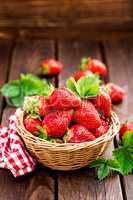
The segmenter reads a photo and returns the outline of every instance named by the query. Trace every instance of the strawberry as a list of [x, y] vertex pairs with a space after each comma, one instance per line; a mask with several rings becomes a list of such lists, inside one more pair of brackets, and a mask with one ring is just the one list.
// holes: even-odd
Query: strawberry
[[36, 136], [39, 135], [39, 130], [38, 126], [41, 126], [42, 122], [41, 121], [38, 117], [37, 115], [27, 115], [24, 119], [24, 123], [26, 130], [27, 130], [32, 133], [32, 134]]
[[48, 112], [50, 107], [49, 108], [48, 100], [46, 100], [44, 96], [33, 96], [31, 97], [25, 97], [24, 104], [23, 103], [23, 108], [28, 114], [28, 112], [33, 113], [39, 114], [39, 115], [43, 116]]
[[51, 95], [49, 101], [51, 106], [59, 110], [71, 109], [72, 108], [79, 107], [81, 103], [81, 101], [79, 97], [78, 97], [68, 89], [64, 87], [56, 89], [55, 89], [53, 93]]
[[63, 67], [63, 63], [60, 62], [55, 60], [56, 59], [45, 59], [47, 60], [43, 60], [41, 64], [42, 73], [44, 74], [53, 75], [60, 73], [60, 71], [61, 71]]
[[113, 83], [108, 83], [108, 85], [107, 83], [105, 87], [109, 94], [113, 103], [118, 103], [122, 101], [125, 95], [125, 93], [124, 89], [123, 89], [119, 86]]
[[74, 121], [75, 121], [80, 124], [84, 126], [89, 129], [92, 129], [97, 128], [101, 125], [101, 121], [98, 113], [94, 106], [91, 102], [87, 101], [83, 101], [80, 107], [75, 109], [75, 112], [73, 117]]
[[122, 139], [123, 135], [128, 131], [132, 133], [133, 133], [133, 122], [127, 122], [123, 124], [122, 124], [120, 129], [119, 134], [120, 139]]
[[54, 137], [62, 137], [65, 133], [71, 121], [73, 113], [73, 110], [70, 110], [66, 111], [58, 111], [52, 112], [45, 116], [42, 123], [43, 125], [44, 130], [47, 136]]
[[70, 143], [78, 143], [90, 141], [95, 140], [95, 136], [87, 129], [83, 126], [78, 124], [74, 125], [69, 129], [67, 133], [63, 138], [65, 142]]
[[111, 99], [109, 95], [109, 94], [102, 90], [101, 90], [97, 98], [97, 105], [96, 106], [99, 112], [100, 112], [106, 117], [110, 117], [111, 116], [112, 106]]
[[74, 78], [77, 82], [81, 77], [87, 76], [91, 76], [92, 74], [93, 73], [89, 70], [84, 70], [86, 71], [79, 71], [74, 74]]
[[102, 125], [98, 128], [95, 130], [94, 134], [96, 138], [100, 137], [101, 136], [107, 132], [109, 128], [109, 125], [108, 124], [105, 120], [101, 119]]
[[81, 69], [83, 70], [87, 70], [87, 69], [91, 71], [93, 73], [97, 73], [102, 76], [106, 76], [107, 72], [107, 69], [105, 65], [101, 61], [97, 59], [87, 58], [83, 58], [81, 62]]

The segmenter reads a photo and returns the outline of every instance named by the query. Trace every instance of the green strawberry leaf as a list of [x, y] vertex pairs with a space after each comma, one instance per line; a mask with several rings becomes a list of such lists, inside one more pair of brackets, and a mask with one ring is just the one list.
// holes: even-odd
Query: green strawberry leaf
[[75, 87], [77, 87], [75, 79], [72, 77], [71, 77], [67, 80], [66, 84], [68, 89], [69, 89], [76, 94], [77, 94], [77, 88]]
[[98, 169], [97, 175], [99, 180], [101, 181], [101, 180], [105, 179], [108, 175], [110, 171], [108, 166], [106, 165], [108, 164], [101, 164], [101, 165]]
[[82, 98], [85, 99], [97, 96], [99, 92], [100, 88], [100, 82], [99, 75], [96, 74], [89, 77], [87, 76], [81, 78], [76, 82], [73, 77], [69, 78], [67, 81], [67, 87], [73, 92], [77, 95], [78, 95]]
[[88, 64], [89, 60], [89, 58], [87, 57], [83, 57], [81, 60], [81, 64]]
[[109, 172], [112, 170], [119, 172], [120, 172], [120, 167], [118, 163], [113, 159], [102, 158], [98, 158], [97, 160], [91, 163], [89, 167], [92, 168], [96, 168], [94, 167], [98, 168], [97, 175], [99, 180], [103, 180], [104, 178], [108, 176]]
[[91, 59], [90, 57], [83, 57], [81, 60], [80, 70], [85, 71], [88, 67], [87, 66], [89, 63]]
[[98, 95], [100, 88], [100, 80], [98, 75], [93, 75], [89, 77], [87, 76], [80, 78], [77, 82], [77, 88], [76, 86], [77, 91], [79, 94], [81, 98], [85, 98], [94, 97]]
[[31, 74], [23, 74], [20, 76], [20, 80], [14, 80], [10, 81], [3, 86], [1, 90], [3, 96], [8, 97], [9, 100], [13, 105], [17, 107], [22, 106], [24, 99], [25, 96], [41, 95], [47, 97], [49, 97], [53, 91], [54, 89], [54, 87], [53, 86], [48, 84], [46, 80], [43, 80]]
[[45, 80], [41, 80], [41, 79], [35, 76], [30, 74], [25, 74], [27, 75], [22, 74], [21, 77], [21, 82], [25, 96], [40, 95], [49, 96], [50, 92], [51, 92], [52, 88]]
[[8, 82], [10, 83], [6, 83], [1, 89], [2, 95], [6, 97], [15, 97], [19, 95], [20, 93], [20, 81], [18, 80], [13, 80], [11, 81]]
[[39, 131], [39, 133], [38, 137], [41, 139], [47, 140], [48, 137], [47, 136], [45, 132], [45, 129], [42, 127], [38, 125], [37, 127]]
[[128, 131], [126, 132], [125, 132], [124, 136], [122, 138], [122, 142], [125, 148], [126, 147], [132, 147], [133, 149], [133, 132], [132, 131]]
[[121, 171], [122, 174], [124, 175], [128, 175], [133, 169], [133, 149], [131, 147], [127, 147], [121, 146], [113, 151], [113, 155], [115, 159], [119, 164]]
[[13, 96], [10, 100], [12, 104], [16, 107], [21, 107], [23, 105], [24, 97], [22, 95], [21, 93], [21, 95], [14, 97]]

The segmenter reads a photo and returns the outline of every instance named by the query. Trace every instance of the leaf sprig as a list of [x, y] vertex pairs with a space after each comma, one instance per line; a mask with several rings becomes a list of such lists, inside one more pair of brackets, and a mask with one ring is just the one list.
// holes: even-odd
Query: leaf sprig
[[53, 86], [48, 84], [46, 80], [42, 80], [36, 76], [35, 76], [31, 74], [21, 74], [20, 79], [18, 80], [12, 80], [5, 84], [1, 89], [1, 91], [2, 95], [8, 98], [9, 98], [10, 102], [16, 107], [18, 107], [22, 106], [24, 99], [25, 96], [40, 95], [48, 97], [50, 95], [54, 88]]
[[97, 96], [99, 92], [100, 88], [100, 82], [101, 82], [98, 75], [96, 73], [95, 75], [89, 76], [91, 77], [87, 76], [81, 78], [76, 82], [73, 77], [69, 78], [67, 81], [67, 87], [73, 92], [77, 95], [78, 95], [82, 98], [84, 99], [87, 98], [91, 98]]
[[122, 139], [122, 143], [117, 148], [113, 150], [113, 154], [112, 158], [108, 159], [109, 158], [99, 158], [95, 161], [91, 163], [89, 167], [92, 168], [97, 168], [97, 175], [99, 180], [103, 180], [104, 178], [108, 176], [108, 175], [111, 170], [116, 171], [123, 175], [127, 175], [132, 172], [133, 168], [133, 132], [129, 131], [127, 131], [123, 137]]

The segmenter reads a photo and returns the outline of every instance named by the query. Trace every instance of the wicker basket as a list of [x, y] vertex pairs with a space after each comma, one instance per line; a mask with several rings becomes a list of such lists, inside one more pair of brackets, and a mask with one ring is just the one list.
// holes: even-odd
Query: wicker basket
[[62, 144], [52, 143], [49, 142], [34, 136], [29, 132], [26, 130], [23, 124], [23, 120], [24, 112], [20, 110], [18, 115], [18, 119], [17, 130], [19, 134], [23, 140], [27, 148], [31, 154], [37, 160], [45, 166], [46, 166], [52, 169], [61, 170], [73, 170], [81, 168], [87, 165], [93, 161], [101, 155], [117, 133], [118, 133], [120, 127], [120, 123], [118, 117], [113, 111], [110, 122], [110, 127], [107, 133], [93, 141], [75, 144], [71, 143], [66, 143]]

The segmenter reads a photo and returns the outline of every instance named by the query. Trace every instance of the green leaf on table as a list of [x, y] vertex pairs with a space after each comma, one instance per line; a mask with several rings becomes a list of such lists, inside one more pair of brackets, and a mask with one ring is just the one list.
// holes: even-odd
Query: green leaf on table
[[118, 162], [120, 166], [121, 172], [123, 175], [127, 175], [132, 172], [133, 168], [133, 132], [129, 131], [127, 131], [124, 135], [122, 139], [122, 145], [121, 145], [113, 151], [113, 156], [117, 162]]
[[13, 80], [11, 81], [10, 81], [4, 85], [1, 89], [2, 95], [6, 97], [15, 97], [19, 95], [20, 93], [20, 81], [18, 80]]
[[2, 87], [1, 92], [3, 96], [8, 97], [9, 102], [11, 102], [14, 106], [18, 107], [22, 105], [24, 100], [25, 95], [26, 96], [41, 95], [47, 97], [53, 92], [54, 88], [53, 86], [48, 84], [46, 80], [43, 80], [39, 78], [38, 77], [31, 74], [21, 74], [20, 79], [21, 80], [12, 80], [7, 83]]
[[21, 107], [23, 105], [24, 97], [23, 95], [22, 97], [22, 93], [21, 95], [14, 97], [13, 96], [10, 100], [12, 104], [16, 107]]
[[102, 158], [98, 158], [97, 160], [91, 163], [89, 167], [91, 168], [95, 168], [95, 166], [98, 170], [97, 171], [97, 175], [99, 180], [103, 180], [104, 178], [108, 176], [109, 172], [112, 170], [120, 172], [120, 167], [118, 163], [113, 159]]
[[25, 74], [27, 75], [22, 74], [21, 77], [21, 83], [23, 88], [24, 94], [25, 96], [40, 95], [49, 96], [50, 92], [51, 92], [52, 88], [47, 82], [46, 80], [42, 80], [39, 78], [31, 74]]
[[122, 146], [118, 148], [113, 151], [113, 155], [115, 159], [119, 164], [121, 173], [124, 175], [127, 175], [132, 172], [133, 168], [133, 149], [130, 147], [124, 147]]
[[81, 98], [85, 98], [94, 97], [98, 95], [100, 88], [100, 80], [98, 75], [94, 75], [89, 77], [87, 76], [83, 77], [78, 80], [77, 83], [77, 87], [76, 87], [78, 92], [81, 97]]

